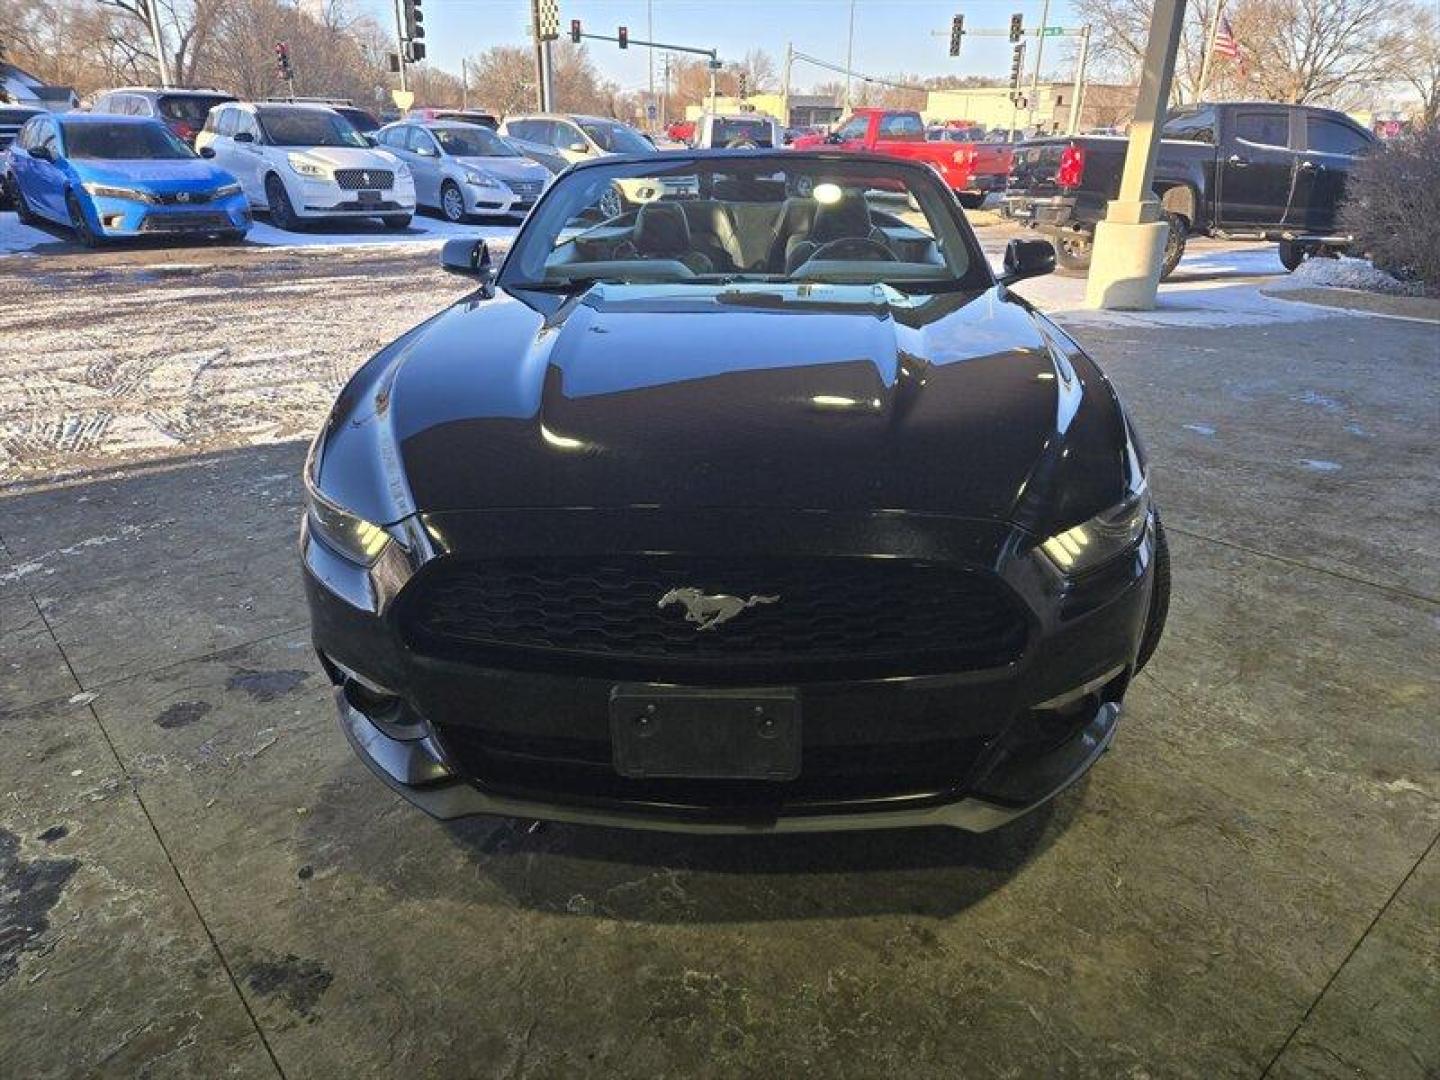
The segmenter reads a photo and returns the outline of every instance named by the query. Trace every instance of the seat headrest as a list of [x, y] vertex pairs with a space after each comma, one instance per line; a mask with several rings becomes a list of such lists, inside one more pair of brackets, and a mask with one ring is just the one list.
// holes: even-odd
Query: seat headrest
[[689, 224], [682, 207], [674, 203], [652, 202], [641, 205], [633, 231], [633, 242], [639, 251], [646, 254], [663, 255], [681, 254], [689, 251], [691, 247]]
[[846, 193], [838, 202], [819, 205], [816, 211], [813, 226], [808, 237], [809, 241], [820, 244], [843, 238], [864, 238], [869, 236], [872, 226], [870, 209], [862, 194]]

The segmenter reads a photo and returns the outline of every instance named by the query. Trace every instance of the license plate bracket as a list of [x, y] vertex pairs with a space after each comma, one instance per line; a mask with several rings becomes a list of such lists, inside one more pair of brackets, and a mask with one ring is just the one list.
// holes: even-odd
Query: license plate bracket
[[362, 190], [357, 193], [357, 201], [363, 205], [371, 205], [376, 204], [382, 201], [382, 192], [378, 190]]
[[800, 700], [796, 688], [712, 689], [643, 684], [620, 684], [611, 689], [610, 720], [613, 765], [619, 775], [632, 778], [668, 778], [785, 781], [799, 776], [801, 761]]

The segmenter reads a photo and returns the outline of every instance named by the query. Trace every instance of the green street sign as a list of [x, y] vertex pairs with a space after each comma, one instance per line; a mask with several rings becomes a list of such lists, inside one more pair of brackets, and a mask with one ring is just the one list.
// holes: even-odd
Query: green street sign
[[1058, 26], [1045, 27], [1041, 31], [1041, 36], [1050, 37], [1063, 35], [1065, 28]]

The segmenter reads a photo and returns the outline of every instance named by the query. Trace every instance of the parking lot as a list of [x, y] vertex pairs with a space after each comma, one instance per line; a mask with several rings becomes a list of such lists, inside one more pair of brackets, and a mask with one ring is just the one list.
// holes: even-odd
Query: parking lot
[[[246, 245], [212, 251], [152, 245], [79, 256], [63, 235], [31, 237], [5, 212], [0, 233], [0, 568], [0, 1073], [18, 1076], [652, 1075], [656, 1076], [1440, 1076], [1440, 529], [1436, 518], [1440, 343], [1435, 325], [1349, 312], [1267, 295], [1281, 273], [1270, 246], [1196, 242], [1153, 313], [1086, 312], [1081, 281], [1044, 277], [1020, 287], [1103, 363], [1145, 436], [1174, 554], [1174, 606], [1161, 650], [1129, 694], [1113, 752], [1079, 785], [1032, 817], [985, 836], [926, 831], [805, 837], [686, 837], [500, 820], [432, 821], [376, 783], [336, 730], [330, 688], [311, 652], [295, 547], [304, 446], [349, 373], [381, 344], [467, 291], [434, 264], [439, 239], [461, 229], [417, 217], [412, 236], [321, 233], [275, 246], [259, 225]], [[1013, 232], [993, 225], [979, 231], [993, 257]], [[508, 226], [478, 232], [503, 247]]]

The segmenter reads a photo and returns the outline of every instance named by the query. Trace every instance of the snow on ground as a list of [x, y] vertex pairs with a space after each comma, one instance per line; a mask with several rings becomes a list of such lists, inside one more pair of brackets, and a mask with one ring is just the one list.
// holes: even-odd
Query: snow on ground
[[1352, 289], [1398, 296], [1421, 296], [1423, 291], [1418, 284], [1405, 283], [1374, 267], [1368, 260], [1348, 257], [1333, 258], [1314, 258], [1306, 260], [1291, 276], [1290, 281], [1296, 287], [1310, 287], [1319, 286]]

